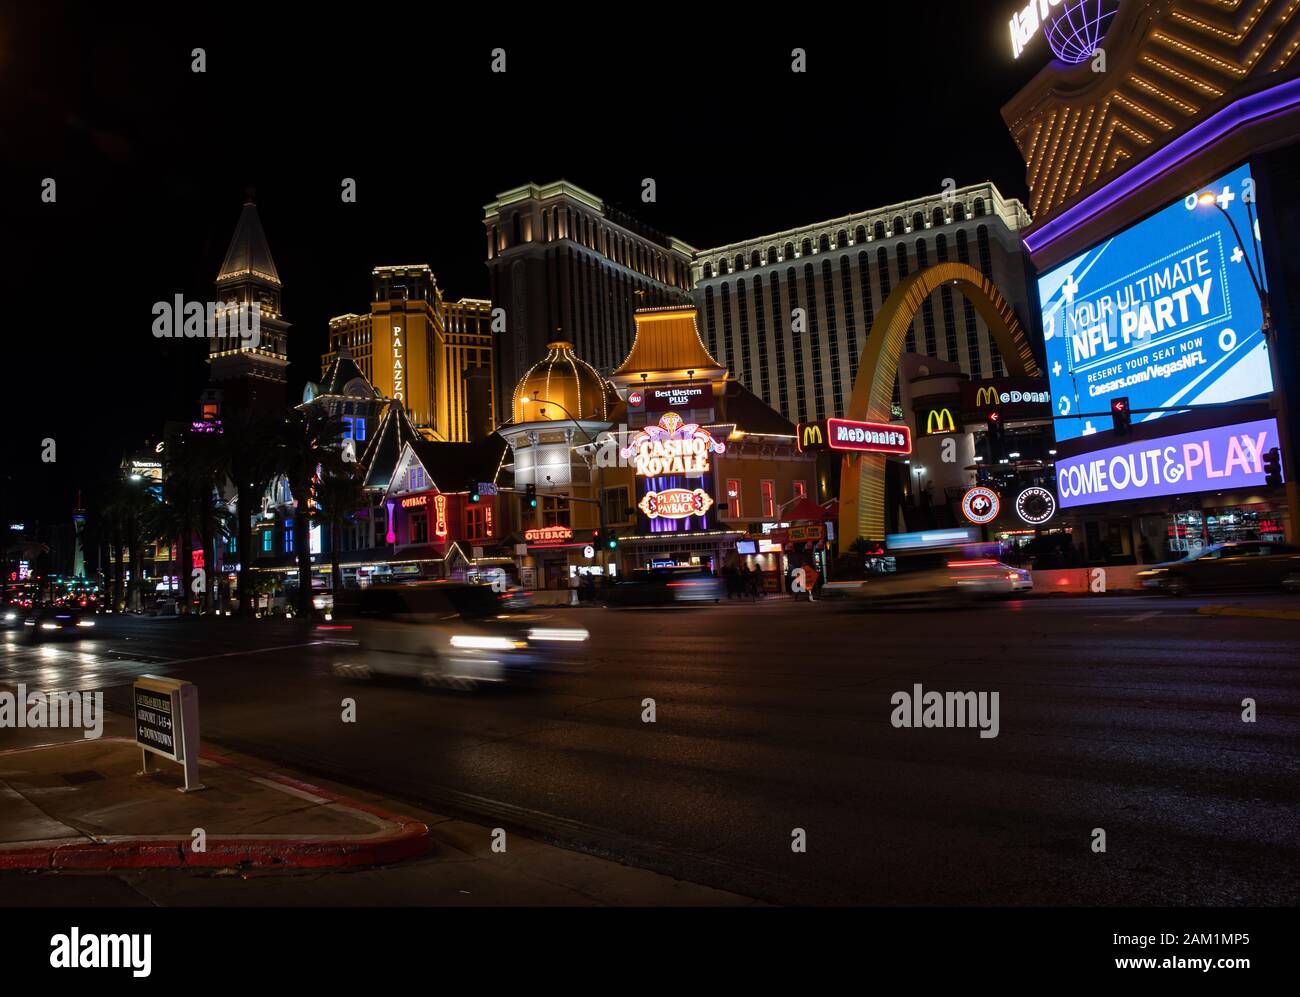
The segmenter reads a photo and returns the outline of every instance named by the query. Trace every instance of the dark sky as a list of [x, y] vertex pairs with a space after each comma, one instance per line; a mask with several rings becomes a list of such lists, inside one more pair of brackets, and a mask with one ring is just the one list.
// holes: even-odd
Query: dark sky
[[[169, 418], [190, 418], [206, 377], [203, 340], [155, 340], [150, 306], [178, 294], [207, 301], [248, 186], [252, 186], [284, 288], [293, 391], [318, 375], [328, 316], [367, 308], [372, 265], [428, 262], [448, 297], [487, 295], [482, 206], [509, 187], [563, 177], [699, 248], [935, 192], [946, 176], [963, 185], [991, 178], [1007, 196], [1024, 197], [1023, 166], [998, 110], [1049, 58], [1041, 38], [1016, 64], [1010, 57], [1006, 22], [1017, 2], [918, 1], [889, 5], [723, 8], [715, 20], [692, 6], [637, 8], [555, 6], [511, 9], [497, 4], [478, 24], [438, 15], [442, 5], [373, 6], [384, 14], [367, 19], [363, 7], [303, 6], [301, 17], [263, 20], [262, 5], [225, 5], [157, 17], [123, 13], [117, 3], [81, 9], [42, 3], [0, 13], [0, 147], [5, 162], [3, 260], [7, 282], [3, 375], [6, 421], [0, 503], [11, 519], [65, 521], [77, 486], [87, 487]], [[808, 73], [790, 73], [790, 51], [798, 45], [808, 52]], [[507, 49], [507, 73], [489, 73], [491, 48]], [[657, 180], [658, 203], [639, 202], [643, 177]], [[343, 177], [357, 179], [358, 203], [340, 202]], [[57, 203], [40, 203], [42, 178], [57, 179]], [[57, 463], [40, 462], [41, 439], [57, 440]], [[206, 48], [207, 73], [190, 71], [193, 47]]]

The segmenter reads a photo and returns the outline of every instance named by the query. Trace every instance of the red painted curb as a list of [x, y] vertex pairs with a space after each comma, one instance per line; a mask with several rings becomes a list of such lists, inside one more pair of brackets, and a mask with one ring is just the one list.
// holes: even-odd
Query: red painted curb
[[[246, 866], [253, 867], [317, 868], [388, 864], [423, 855], [431, 851], [431, 836], [427, 824], [304, 782], [273, 773], [249, 769], [219, 754], [204, 751], [202, 759], [372, 815], [397, 826], [395, 830], [375, 838], [339, 838], [331, 840], [233, 838], [209, 838], [205, 852], [192, 852], [189, 838], [165, 839], [126, 837], [99, 842], [80, 841], [53, 845], [0, 850], [0, 869], [80, 869], [212, 867]], [[133, 743], [129, 738], [114, 737], [102, 739]], [[0, 752], [5, 754], [34, 749], [19, 748]]]

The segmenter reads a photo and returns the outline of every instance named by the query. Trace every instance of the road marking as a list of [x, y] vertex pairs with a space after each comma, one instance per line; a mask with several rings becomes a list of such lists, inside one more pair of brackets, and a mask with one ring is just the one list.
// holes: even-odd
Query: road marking
[[190, 658], [173, 659], [158, 663], [169, 665], [231, 657], [278, 651], [282, 650], [316, 646], [322, 645], [323, 641], [312, 641], [306, 643], [236, 651]]
[[1126, 618], [1126, 622], [1141, 622], [1158, 616], [1163, 614], [1163, 611], [1156, 610], [1158, 611], [1152, 611]]

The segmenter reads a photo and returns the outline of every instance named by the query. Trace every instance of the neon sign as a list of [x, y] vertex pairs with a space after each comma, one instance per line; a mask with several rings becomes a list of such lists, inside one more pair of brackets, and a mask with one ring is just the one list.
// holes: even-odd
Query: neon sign
[[415, 495], [406, 497], [401, 500], [401, 507], [406, 508], [421, 507], [427, 505], [428, 495]]
[[881, 424], [834, 418], [828, 418], [827, 423], [827, 443], [831, 449], [899, 454], [910, 454], [912, 450], [910, 428], [904, 424]]
[[401, 327], [394, 325], [392, 341], [393, 363], [393, 397], [397, 400], [404, 400], [404, 367], [403, 363], [404, 349], [400, 336], [402, 331]]
[[434, 498], [435, 517], [436, 521], [435, 528], [435, 535], [441, 538], [445, 538], [448, 534], [448, 530], [446, 514], [447, 501], [446, 496], [442, 494], [437, 494]]
[[658, 424], [637, 432], [621, 452], [622, 458], [635, 460], [635, 474], [646, 477], [653, 477], [672, 474], [698, 475], [710, 471], [709, 452], [721, 454], [725, 452], [725, 443], [715, 440], [709, 432], [694, 423], [685, 423], [678, 414], [670, 412], [662, 416]]
[[986, 524], [996, 519], [1000, 511], [1000, 499], [997, 493], [985, 486], [977, 486], [969, 489], [962, 498], [961, 507], [963, 513], [969, 521], [978, 525]]
[[525, 542], [530, 543], [536, 543], [559, 542], [572, 540], [573, 532], [571, 528], [562, 526], [549, 527], [529, 529], [525, 531]]
[[639, 502], [639, 507], [648, 518], [685, 519], [694, 516], [702, 516], [714, 504], [711, 496], [703, 489], [670, 488], [659, 492], [650, 491], [646, 493]]

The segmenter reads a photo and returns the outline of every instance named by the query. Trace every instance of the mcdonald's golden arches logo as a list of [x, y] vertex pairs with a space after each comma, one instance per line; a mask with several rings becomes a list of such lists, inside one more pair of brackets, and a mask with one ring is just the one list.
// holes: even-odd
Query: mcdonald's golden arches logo
[[996, 388], [987, 386], [977, 388], [975, 399], [975, 404], [977, 408], [986, 405], [995, 406], [999, 404], [999, 394]]
[[823, 428], [823, 422], [802, 423], [797, 426], [797, 442], [799, 451], [816, 450], [826, 449], [826, 435]]
[[946, 407], [929, 410], [926, 421], [926, 435], [947, 432], [955, 432], [955, 420], [952, 410]]

